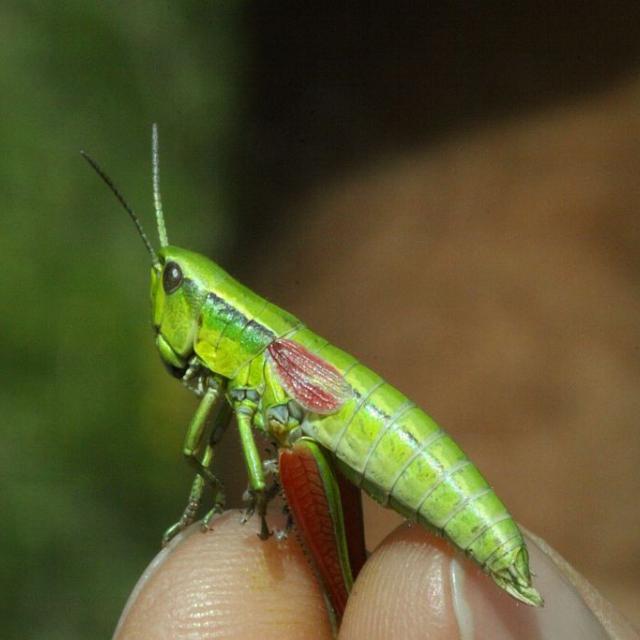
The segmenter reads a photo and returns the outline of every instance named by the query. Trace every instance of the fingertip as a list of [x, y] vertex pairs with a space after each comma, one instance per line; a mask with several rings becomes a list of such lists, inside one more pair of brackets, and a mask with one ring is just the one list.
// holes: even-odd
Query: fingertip
[[445, 542], [429, 534], [423, 528], [405, 523], [388, 536], [369, 559], [359, 575], [349, 600], [340, 631], [340, 640], [348, 640], [366, 638], [373, 640], [400, 638], [410, 640], [427, 637], [434, 640], [449, 640], [457, 637], [449, 579], [449, 560]]
[[546, 637], [594, 639], [635, 637], [608, 633], [583, 598], [548, 554], [530, 541], [531, 565], [536, 574], [535, 583], [545, 598], [545, 606], [541, 608], [531, 607], [517, 601], [497, 586], [478, 566], [443, 539], [435, 536], [419, 526], [406, 524], [396, 529], [380, 546], [369, 559], [357, 579], [346, 609], [340, 633], [340, 640], [367, 638], [373, 640], [388, 640], [399, 637], [409, 640], [428, 637], [435, 640], [484, 638], [530, 640]]
[[[621, 612], [614, 607], [605, 597], [559, 554], [542, 539], [522, 527], [533, 562], [546, 567], [545, 574], [555, 575], [561, 582], [563, 591], [574, 592], [588, 612], [589, 616], [593, 616], [606, 632], [606, 637], [617, 640], [640, 640], [640, 634], [624, 616]], [[549, 597], [554, 598], [555, 590], [552, 586], [549, 590]], [[548, 606], [555, 606], [555, 602]], [[595, 622], [592, 626], [596, 627]]]
[[583, 640], [603, 640], [609, 637], [605, 630], [579, 593], [550, 557], [528, 538], [527, 543], [531, 570], [534, 576], [534, 584], [544, 599], [544, 607], [532, 607], [515, 600], [496, 586], [490, 578], [482, 572], [480, 568], [466, 559], [455, 557], [451, 564], [454, 581], [458, 578], [458, 584], [454, 591], [455, 610], [461, 638], [490, 637], [497, 640], [508, 639], [536, 640], [540, 638], [579, 638]]
[[[149, 638], [156, 640], [199, 640], [222, 637], [232, 639], [256, 638], [273, 639], [308, 637], [331, 638], [331, 629], [322, 593], [294, 535], [280, 542], [273, 536], [265, 542], [257, 537], [259, 523], [257, 517], [242, 525], [238, 512], [227, 512], [212, 522], [212, 530], [202, 534], [199, 524], [194, 525], [158, 554], [133, 591], [115, 633], [114, 640], [141, 640]], [[269, 514], [271, 525], [278, 521], [278, 513]]]

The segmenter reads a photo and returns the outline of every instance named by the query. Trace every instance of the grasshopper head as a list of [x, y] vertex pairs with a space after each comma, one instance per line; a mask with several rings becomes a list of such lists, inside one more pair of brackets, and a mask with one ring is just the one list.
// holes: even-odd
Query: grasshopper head
[[172, 246], [164, 246], [158, 253], [158, 262], [153, 265], [151, 271], [151, 297], [153, 326], [156, 332], [156, 344], [163, 362], [172, 374], [179, 378], [183, 375], [194, 352], [194, 344], [198, 334], [202, 304], [205, 300], [210, 289], [210, 280], [216, 270], [216, 265], [202, 255]]

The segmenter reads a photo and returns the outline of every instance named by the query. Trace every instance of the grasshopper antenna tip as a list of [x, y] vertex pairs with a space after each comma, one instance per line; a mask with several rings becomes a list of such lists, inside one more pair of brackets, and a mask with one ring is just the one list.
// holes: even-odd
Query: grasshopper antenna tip
[[127, 212], [134, 223], [151, 257], [153, 264], [159, 264], [159, 260], [151, 244], [148, 239], [138, 218], [132, 209], [111, 179], [91, 156], [83, 150], [80, 150], [80, 154], [88, 163], [106, 184], [116, 197]]

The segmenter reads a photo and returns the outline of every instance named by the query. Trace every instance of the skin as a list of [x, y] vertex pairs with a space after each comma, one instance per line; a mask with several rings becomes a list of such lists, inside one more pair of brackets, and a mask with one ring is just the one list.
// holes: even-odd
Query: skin
[[[339, 635], [340, 640], [367, 638], [373, 640], [427, 638], [434, 640], [465, 640], [480, 638], [533, 640], [539, 638], [563, 638], [637, 640], [640, 635], [603, 597], [545, 543], [530, 534], [526, 535], [537, 583], [546, 596], [545, 608], [537, 609], [518, 604], [447, 543], [419, 527], [406, 524], [397, 528], [372, 554], [355, 583]], [[273, 537], [263, 542], [256, 536], [260, 524], [255, 517], [242, 526], [238, 512], [228, 511], [211, 522], [212, 530], [202, 535], [199, 524], [188, 528], [159, 553], [138, 582], [121, 617], [113, 640], [201, 640], [219, 638], [234, 640], [254, 638], [286, 640], [296, 638], [330, 639], [333, 635], [320, 590], [294, 534], [279, 542]], [[276, 527], [284, 525], [276, 509], [269, 513], [269, 521]]]

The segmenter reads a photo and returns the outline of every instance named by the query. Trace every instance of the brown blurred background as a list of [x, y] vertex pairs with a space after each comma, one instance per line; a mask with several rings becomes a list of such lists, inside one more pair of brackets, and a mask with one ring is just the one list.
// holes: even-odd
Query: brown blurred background
[[[273, 10], [265, 4], [252, 11], [251, 128], [244, 157], [255, 183], [245, 210], [251, 213], [237, 267], [245, 280], [372, 367], [419, 402], [455, 436], [488, 477], [520, 522], [544, 537], [638, 623], [640, 619], [640, 201], [640, 71], [637, 3], [564, 3], [561, 15], [555, 2], [475, 5], [468, 3], [410, 4], [364, 5]], [[373, 546], [398, 519], [368, 504], [370, 542]]]

